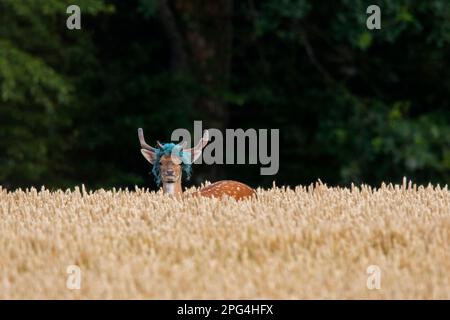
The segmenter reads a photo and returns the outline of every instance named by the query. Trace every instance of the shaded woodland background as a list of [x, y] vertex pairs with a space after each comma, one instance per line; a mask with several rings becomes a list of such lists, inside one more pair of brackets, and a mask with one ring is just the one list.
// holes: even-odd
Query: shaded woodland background
[[[447, 184], [450, 180], [450, 0], [411, 1], [407, 0], [375, 1], [353, 0], [322, 1], [304, 0], [245, 0], [241, 1], [157, 0], [0, 0], [0, 185], [11, 188], [45, 185], [52, 188], [69, 187], [83, 183], [92, 188], [146, 186], [155, 188], [149, 165], [140, 154], [136, 128], [143, 126], [148, 142], [168, 141], [171, 131], [180, 127], [193, 129], [193, 120], [203, 120], [205, 126], [220, 128], [280, 128], [280, 170], [276, 176], [259, 176], [259, 165], [195, 166], [193, 183], [223, 178], [238, 179], [254, 186], [306, 184], [320, 179], [330, 184], [368, 183], [377, 185], [383, 181], [399, 181], [404, 175], [420, 183], [429, 182]], [[382, 29], [370, 31], [366, 28], [366, 7], [371, 4], [380, 5], [382, 12]], [[71, 31], [66, 28], [66, 9], [69, 4], [78, 4], [82, 11], [82, 29]]]

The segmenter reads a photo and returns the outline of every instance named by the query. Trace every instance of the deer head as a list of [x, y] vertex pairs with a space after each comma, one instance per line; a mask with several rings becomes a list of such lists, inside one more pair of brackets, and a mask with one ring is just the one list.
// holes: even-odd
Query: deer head
[[198, 144], [193, 148], [186, 149], [186, 143], [184, 142], [178, 144], [157, 142], [158, 147], [156, 148], [152, 147], [145, 142], [143, 131], [140, 127], [138, 130], [138, 135], [141, 147], [141, 152], [143, 155], [153, 166], [152, 172], [158, 185], [162, 183], [164, 192], [171, 194], [179, 194], [182, 192], [181, 183], [183, 171], [186, 175], [186, 178], [189, 179], [192, 171], [191, 165], [200, 157], [203, 148], [205, 147], [209, 140], [209, 134], [207, 130], [205, 130], [202, 138]]

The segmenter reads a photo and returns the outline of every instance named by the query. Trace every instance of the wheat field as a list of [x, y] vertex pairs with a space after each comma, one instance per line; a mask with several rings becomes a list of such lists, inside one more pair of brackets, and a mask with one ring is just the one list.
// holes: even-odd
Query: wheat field
[[[405, 181], [402, 185], [383, 185], [379, 188], [364, 186], [345, 188], [331, 188], [320, 182], [306, 187], [259, 189], [256, 198], [240, 202], [230, 199], [214, 199], [189, 197], [179, 200], [142, 189], [86, 192], [83, 187], [68, 191], [30, 190], [10, 192], [0, 188], [0, 299], [9, 299], [288, 299], [450, 299], [450, 193], [447, 187], [414, 185]], [[80, 267], [80, 290], [68, 289], [69, 265]], [[368, 286], [368, 278], [372, 276], [369, 266], [379, 268], [379, 289]]]

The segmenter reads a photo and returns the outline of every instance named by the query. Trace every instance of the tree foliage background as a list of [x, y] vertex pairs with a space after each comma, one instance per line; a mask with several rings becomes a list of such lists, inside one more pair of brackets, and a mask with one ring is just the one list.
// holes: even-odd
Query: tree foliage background
[[[83, 183], [93, 188], [100, 187], [155, 186], [149, 174], [150, 168], [140, 154], [136, 129], [143, 126], [148, 142], [167, 141], [172, 130], [181, 127], [193, 130], [193, 120], [203, 120], [205, 127], [223, 128], [280, 128], [280, 170], [276, 176], [259, 176], [259, 165], [196, 166], [192, 183], [226, 177], [244, 181], [254, 186], [268, 186], [273, 182], [292, 185], [309, 183], [319, 178], [331, 184], [368, 183], [376, 185], [383, 181], [397, 181], [404, 175], [418, 182], [449, 183], [450, 176], [450, 1], [381, 0], [377, 1], [353, 0], [322, 1], [304, 0], [218, 0], [214, 1], [186, 0], [0, 0], [0, 185], [9, 188], [33, 186], [68, 187]], [[372, 4], [380, 5], [382, 14], [382, 30], [366, 29], [366, 8]], [[82, 30], [66, 29], [66, 7], [75, 3], [81, 7]]]

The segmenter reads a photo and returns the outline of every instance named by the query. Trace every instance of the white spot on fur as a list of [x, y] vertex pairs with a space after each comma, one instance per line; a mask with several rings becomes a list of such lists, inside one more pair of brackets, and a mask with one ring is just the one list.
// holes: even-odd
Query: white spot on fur
[[175, 183], [165, 183], [165, 189], [165, 193], [172, 195], [175, 193]]

